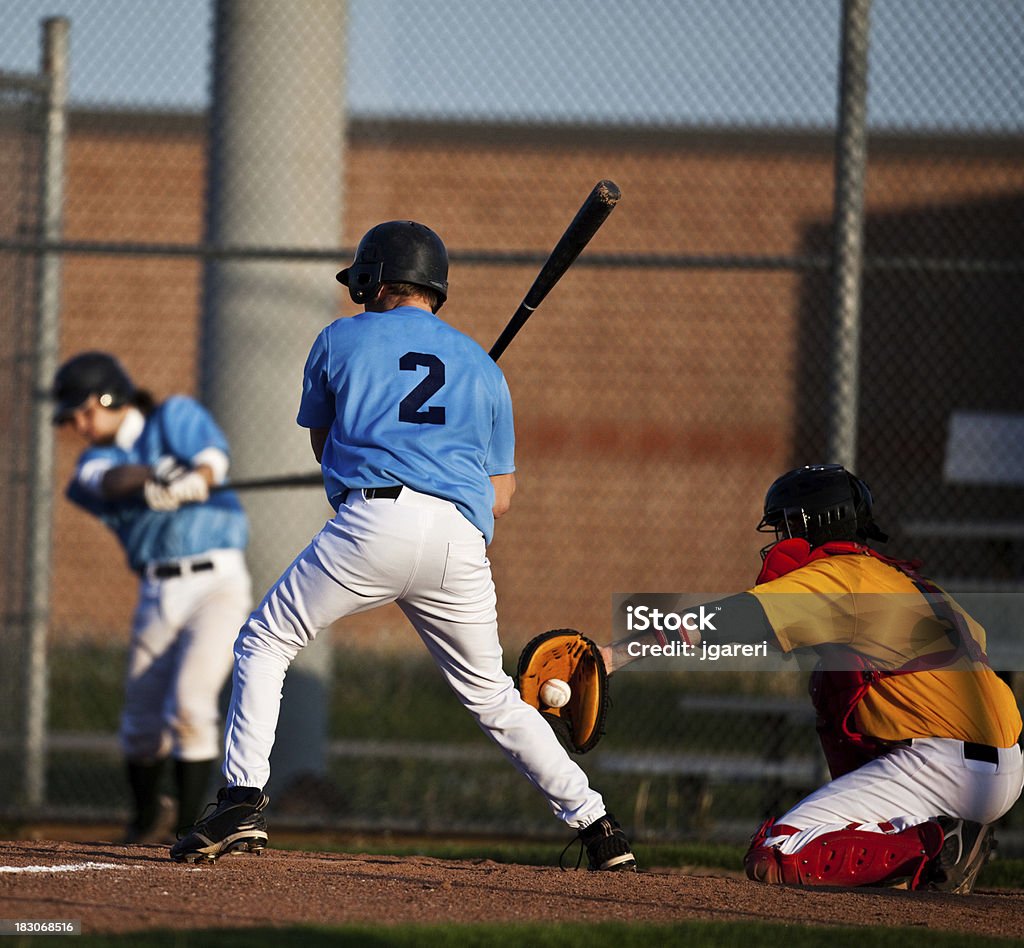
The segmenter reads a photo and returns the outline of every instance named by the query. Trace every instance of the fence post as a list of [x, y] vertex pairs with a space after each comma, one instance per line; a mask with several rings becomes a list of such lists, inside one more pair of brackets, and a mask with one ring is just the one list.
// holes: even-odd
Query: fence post
[[[44, 804], [46, 796], [46, 720], [48, 701], [47, 639], [50, 615], [50, 592], [54, 464], [54, 450], [49, 393], [58, 362], [59, 346], [61, 258], [58, 251], [45, 251], [39, 255], [37, 278], [37, 313], [33, 358], [32, 481], [29, 500], [30, 516], [27, 557], [28, 619], [26, 626], [25, 661], [26, 704], [23, 733], [23, 797], [29, 808]], [[45, 114], [43, 166], [41, 178], [41, 241], [58, 242], [62, 235], [64, 169], [70, 23], [67, 18], [57, 17], [43, 20], [42, 72], [48, 80]]]
[[864, 188], [867, 153], [866, 145], [869, 30], [871, 0], [844, 0], [841, 41], [837, 141], [835, 172], [831, 371], [830, 375], [827, 461], [856, 468], [859, 406], [859, 369], [861, 314], [861, 283], [863, 264]]

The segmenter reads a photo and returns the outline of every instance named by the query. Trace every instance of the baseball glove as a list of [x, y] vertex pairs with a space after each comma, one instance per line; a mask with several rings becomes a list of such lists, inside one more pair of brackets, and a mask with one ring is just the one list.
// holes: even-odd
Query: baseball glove
[[[523, 699], [539, 710], [565, 748], [571, 753], [584, 753], [594, 748], [603, 734], [610, 696], [607, 674], [597, 646], [593, 641], [571, 628], [543, 632], [527, 644], [520, 655], [517, 673], [517, 686]], [[540, 687], [549, 679], [559, 679], [570, 684], [571, 695], [567, 703], [557, 708], [546, 705], [540, 698]]]

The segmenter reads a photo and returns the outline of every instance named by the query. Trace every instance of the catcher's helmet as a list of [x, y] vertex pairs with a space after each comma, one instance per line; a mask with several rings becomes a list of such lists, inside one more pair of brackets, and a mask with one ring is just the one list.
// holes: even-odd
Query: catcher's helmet
[[433, 312], [438, 310], [447, 298], [448, 280], [448, 255], [444, 244], [438, 235], [424, 225], [411, 221], [398, 220], [378, 224], [365, 234], [358, 246], [353, 264], [337, 273], [337, 280], [347, 286], [352, 300], [361, 304], [370, 299], [382, 283], [408, 283], [428, 288], [438, 295], [439, 301]]
[[116, 357], [104, 352], [90, 351], [72, 357], [60, 367], [55, 376], [52, 395], [57, 402], [53, 415], [54, 424], [65, 420], [92, 395], [97, 395], [101, 405], [108, 408], [120, 407], [130, 400], [135, 393], [134, 383]]
[[837, 464], [803, 466], [783, 474], [770, 486], [765, 497], [763, 517], [757, 528], [760, 532], [774, 531], [777, 538], [802, 537], [815, 547], [831, 540], [888, 540], [888, 536], [879, 529], [872, 519], [873, 497], [867, 484]]

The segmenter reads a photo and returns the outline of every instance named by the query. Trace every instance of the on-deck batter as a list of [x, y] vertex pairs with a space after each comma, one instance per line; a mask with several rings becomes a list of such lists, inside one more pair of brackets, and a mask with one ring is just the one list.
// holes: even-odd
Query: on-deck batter
[[84, 352], [63, 363], [54, 380], [55, 424], [72, 426], [90, 446], [81, 454], [66, 493], [69, 499], [107, 524], [116, 534], [140, 583], [129, 651], [120, 736], [135, 811], [125, 841], [163, 843], [171, 828], [162, 824], [160, 787], [166, 759], [173, 758], [178, 801], [177, 827], [189, 826], [198, 816], [220, 748], [218, 699], [231, 667], [232, 630], [251, 609], [251, 586], [243, 555], [248, 533], [246, 517], [235, 494], [227, 490], [210, 495], [209, 486], [223, 482], [229, 466], [227, 440], [208, 412], [191, 398], [177, 395], [156, 406], [148, 393], [137, 389], [117, 359], [105, 352]]
[[238, 634], [233, 691], [226, 727], [225, 779], [215, 811], [170, 851], [176, 861], [212, 859], [234, 849], [259, 850], [267, 840], [263, 808], [284, 676], [297, 651], [339, 618], [395, 601], [405, 613], [457, 697], [520, 772], [546, 797], [555, 815], [577, 830], [588, 850], [591, 869], [635, 869], [628, 841], [579, 766], [570, 759], [538, 712], [523, 702], [502, 665], [494, 587], [486, 551], [497, 517], [507, 512], [514, 489], [514, 437], [511, 398], [502, 372], [482, 348], [435, 316], [447, 295], [448, 252], [433, 230], [412, 221], [391, 221], [373, 227], [360, 242], [354, 263], [337, 276], [365, 312], [330, 323], [315, 340], [305, 367], [298, 422], [309, 430], [314, 453], [321, 463], [326, 493], [336, 513], [278, 580]]

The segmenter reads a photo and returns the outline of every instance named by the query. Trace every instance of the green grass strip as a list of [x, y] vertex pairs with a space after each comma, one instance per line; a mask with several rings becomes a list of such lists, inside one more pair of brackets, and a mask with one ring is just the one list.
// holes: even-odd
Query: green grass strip
[[532, 948], [565, 948], [572, 945], [585, 945], [589, 948], [648, 948], [659, 945], [684, 945], [688, 948], [770, 948], [822, 948], [949, 948], [994, 948], [1011, 944], [1009, 940], [913, 928], [890, 928], [783, 925], [692, 921], [673, 924], [620, 923], [592, 923], [383, 926], [300, 927], [137, 933], [121, 936], [82, 936], [73, 943], [84, 948], [202, 948], [273, 948], [297, 944], [305, 948], [326, 948], [340, 945], [373, 948], [503, 948], [510, 945]]

